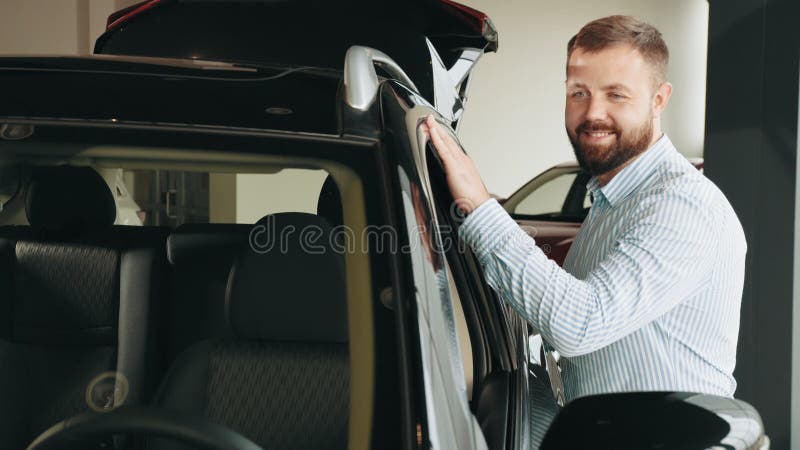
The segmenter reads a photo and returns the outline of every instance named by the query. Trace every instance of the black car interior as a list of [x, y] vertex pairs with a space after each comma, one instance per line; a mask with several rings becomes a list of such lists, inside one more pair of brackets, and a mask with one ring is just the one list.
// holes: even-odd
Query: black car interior
[[[348, 330], [343, 256], [333, 252], [309, 253], [294, 239], [285, 251], [261, 253], [243, 245], [234, 262], [225, 295], [225, 310], [232, 337], [199, 341], [183, 352], [171, 366], [156, 397], [155, 403], [165, 409], [203, 416], [240, 432], [264, 448], [346, 449], [347, 443], [347, 423], [349, 399]], [[326, 220], [315, 215], [300, 213], [283, 213], [265, 217], [256, 226], [269, 223], [276, 228], [318, 226], [323, 232], [322, 237], [329, 237], [331, 228]], [[151, 449], [174, 448], [174, 443], [152, 444]], [[307, 283], [306, 273], [315, 273], [315, 283]], [[286, 299], [294, 301], [263, 301], [268, 298]]]
[[[346, 288], [343, 255], [327, 248], [321, 253], [302, 251], [296, 239], [280, 251], [261, 251], [250, 241], [257, 227], [271, 227], [278, 231], [312, 226], [323, 230], [317, 242], [338, 245], [333, 228], [342, 225], [341, 193], [330, 175], [321, 186], [316, 213], [279, 213], [266, 216], [255, 224], [184, 223], [178, 226], [114, 226], [117, 209], [107, 182], [91, 167], [43, 166], [33, 168], [23, 194], [28, 225], [0, 226], [0, 286], [6, 294], [0, 300], [0, 396], [0, 441], [9, 448], [23, 448], [52, 425], [81, 413], [139, 406], [223, 425], [267, 449], [343, 449], [347, 447], [350, 392]], [[472, 341], [475, 386], [470, 385], [470, 403], [491, 448], [504, 448], [509, 435], [507, 425], [512, 380], [506, 352], [489, 344], [488, 334], [498, 334], [497, 323], [485, 323], [487, 294], [469, 282], [465, 271], [474, 271], [466, 254], [448, 257], [459, 291]], [[87, 441], [88, 448], [190, 448], [179, 440], [160, 437], [113, 438], [106, 434]], [[399, 419], [397, 408], [381, 412]], [[391, 323], [391, 310], [381, 311]], [[315, 283], [308, 283], [307, 274], [314, 274]], [[185, 433], [200, 425], [188, 423]], [[131, 411], [131, 420], [142, 420]], [[398, 357], [387, 350], [385, 357]]]
[[165, 364], [173, 360], [190, 345], [205, 339], [232, 336], [225, 319], [225, 305], [224, 301], [229, 272], [237, 255], [247, 244], [252, 225], [242, 224], [195, 224], [189, 223], [178, 226], [167, 238], [166, 249], [171, 275], [169, 282], [169, 298], [166, 307], [163, 333], [166, 337]]
[[[121, 405], [155, 405], [164, 410], [187, 413], [230, 427], [266, 449], [345, 449], [348, 443], [349, 373], [347, 306], [343, 255], [322, 247], [323, 252], [305, 252], [297, 238], [280, 251], [257, 251], [247, 242], [254, 226], [271, 226], [278, 230], [314, 226], [321, 230], [316, 249], [328, 242], [332, 226], [324, 216], [336, 213], [331, 203], [342, 205], [333, 182], [326, 184], [320, 196], [320, 214], [280, 213], [266, 216], [255, 225], [215, 224], [186, 224], [177, 228], [115, 225], [116, 205], [107, 184], [92, 168], [57, 166], [34, 168], [24, 196], [28, 225], [0, 226], [0, 341], [0, 438], [3, 448], [24, 448], [47, 427], [85, 411], [107, 411]], [[145, 442], [148, 449], [181, 448], [177, 442], [152, 438]], [[116, 440], [116, 447], [131, 448], [131, 440]], [[316, 281], [308, 284], [306, 274], [313, 274]]]
[[23, 448], [39, 433], [54, 423], [87, 409], [87, 387], [98, 374], [109, 371], [124, 373], [128, 384], [126, 399], [115, 399], [112, 390], [91, 401], [98, 410], [107, 410], [121, 400], [126, 404], [135, 404], [147, 398], [158, 377], [155, 358], [153, 328], [148, 325], [154, 306], [161, 294], [161, 276], [165, 271], [164, 251], [167, 229], [148, 227], [113, 227], [116, 209], [111, 193], [102, 179], [89, 167], [41, 168], [32, 174], [26, 197], [26, 211], [30, 226], [0, 227], [1, 277], [4, 295], [0, 301], [3, 321], [0, 331], [0, 422], [0, 441], [8, 448]]

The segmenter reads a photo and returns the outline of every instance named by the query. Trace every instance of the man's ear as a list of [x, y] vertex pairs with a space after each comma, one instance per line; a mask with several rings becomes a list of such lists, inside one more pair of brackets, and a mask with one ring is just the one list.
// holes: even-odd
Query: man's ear
[[671, 83], [667, 82], [663, 82], [656, 90], [655, 94], [653, 98], [653, 106], [652, 104], [654, 118], [660, 118], [660, 114], [666, 107], [668, 103], [672, 93], [672, 87]]

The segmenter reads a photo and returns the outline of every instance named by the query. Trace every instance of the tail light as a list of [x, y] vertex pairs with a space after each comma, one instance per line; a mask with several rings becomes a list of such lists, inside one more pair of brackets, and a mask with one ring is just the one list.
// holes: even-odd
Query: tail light
[[170, 0], [146, 0], [128, 7], [113, 13], [108, 17], [107, 21], [106, 32], [120, 26], [134, 17], [159, 5], [167, 2]]
[[496, 51], [498, 38], [496, 29], [487, 14], [452, 0], [438, 0], [445, 11], [452, 16], [457, 18], [463, 23], [479, 34], [489, 42], [489, 46], [485, 51]]

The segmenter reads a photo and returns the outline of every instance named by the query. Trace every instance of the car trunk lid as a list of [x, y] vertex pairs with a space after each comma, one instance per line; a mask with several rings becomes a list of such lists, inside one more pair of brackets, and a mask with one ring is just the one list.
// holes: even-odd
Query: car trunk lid
[[450, 0], [344, 0], [336, 2], [311, 0], [149, 0], [112, 14], [108, 21], [107, 30], [96, 42], [95, 53], [202, 59], [254, 63], [273, 63], [341, 69], [347, 49], [354, 45], [369, 46], [382, 51], [394, 59], [409, 76], [423, 96], [454, 122], [458, 120], [466, 95], [470, 71], [483, 53], [497, 51], [498, 35], [490, 19], [483, 13]]

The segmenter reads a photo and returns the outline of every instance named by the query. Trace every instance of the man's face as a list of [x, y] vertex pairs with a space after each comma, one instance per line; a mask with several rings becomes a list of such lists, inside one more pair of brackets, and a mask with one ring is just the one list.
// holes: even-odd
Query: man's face
[[567, 132], [581, 168], [596, 176], [611, 172], [646, 150], [651, 144], [654, 136], [654, 93], [653, 69], [632, 46], [621, 44], [595, 52], [587, 52], [577, 47], [568, 60], [567, 69], [565, 122]]

